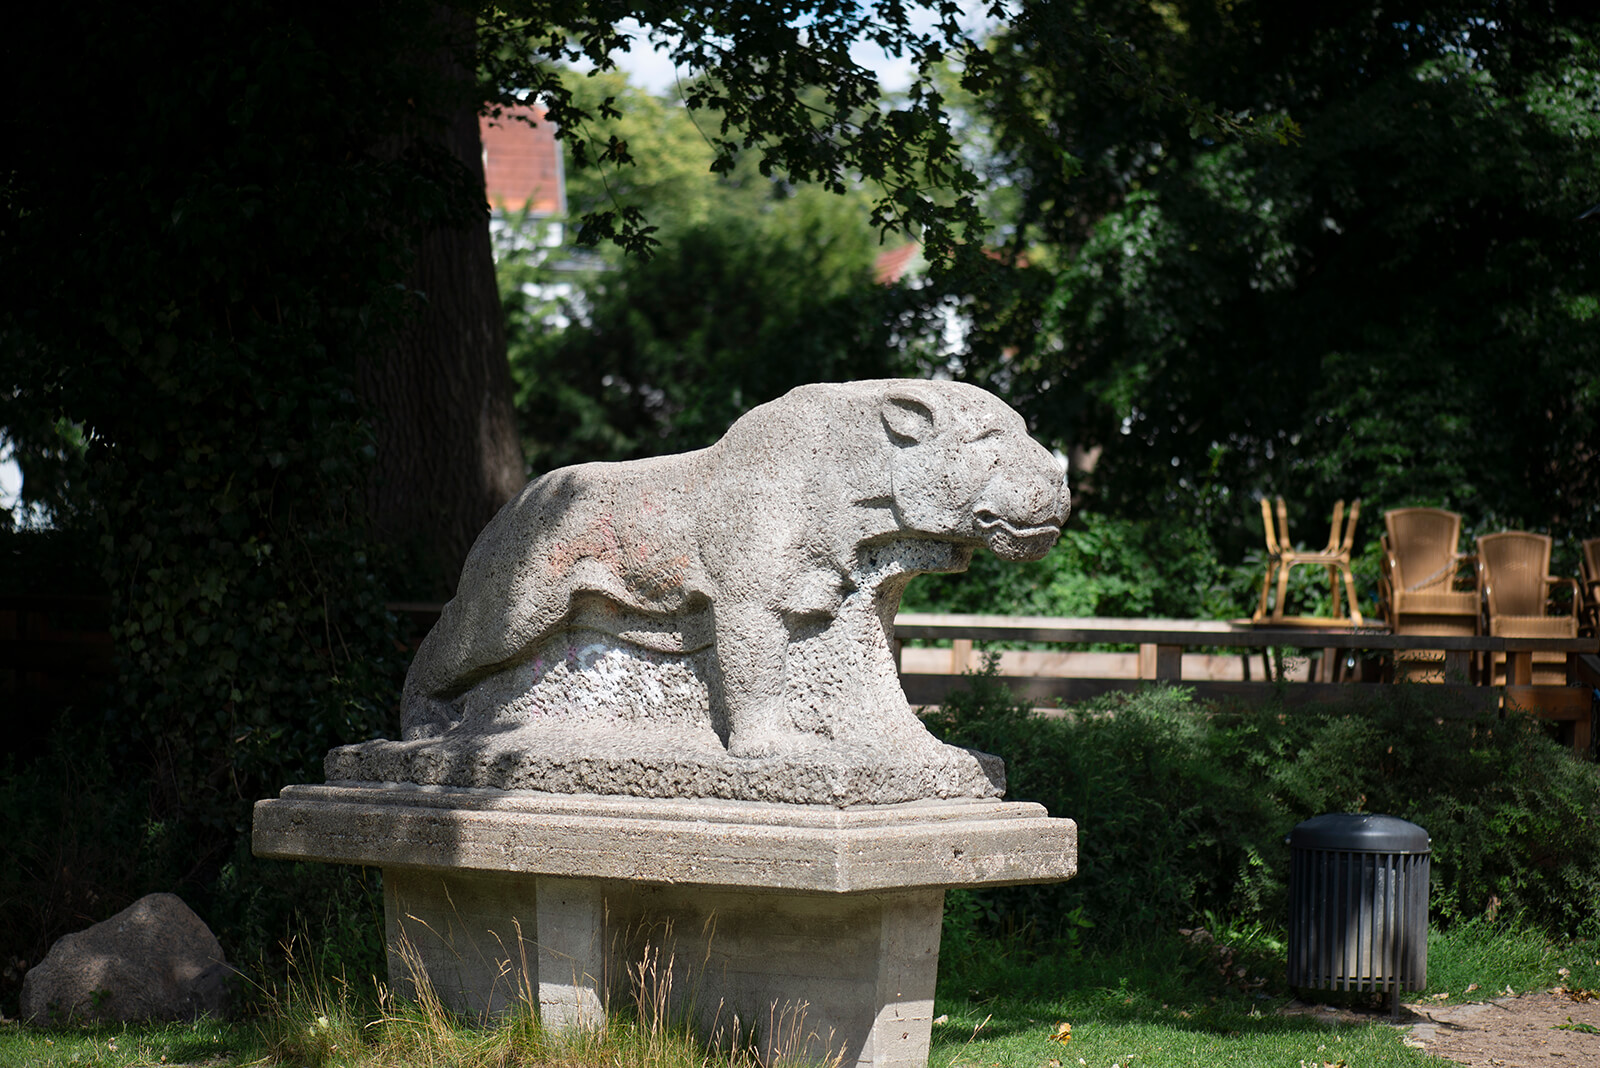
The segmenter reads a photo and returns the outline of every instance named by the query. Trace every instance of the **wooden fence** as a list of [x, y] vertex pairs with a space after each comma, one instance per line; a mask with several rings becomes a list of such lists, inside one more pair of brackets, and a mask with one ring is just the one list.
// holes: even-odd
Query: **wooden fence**
[[[1433, 656], [1440, 685], [1459, 697], [1462, 714], [1511, 704], [1567, 725], [1575, 748], [1590, 751], [1596, 690], [1600, 683], [1600, 641], [1593, 637], [1534, 639], [1487, 637], [1392, 635], [1382, 628], [1337, 628], [1269, 627], [1214, 621], [1031, 617], [902, 613], [896, 618], [895, 641], [904, 689], [913, 705], [936, 705], [962, 681], [959, 674], [982, 664], [976, 643], [1136, 646], [1137, 653], [1002, 650], [998, 673], [1019, 697], [1041, 706], [1078, 701], [1156, 681], [1182, 682], [1201, 698], [1259, 700], [1275, 692], [1289, 705], [1347, 700], [1355, 687], [1380, 684], [1387, 676], [1371, 655]], [[1479, 685], [1482, 670], [1474, 664], [1495, 653], [1505, 656], [1508, 685]], [[1556, 683], [1534, 684], [1534, 661], [1539, 656], [1566, 661]], [[950, 642], [948, 647], [928, 648], [928, 642]]]
[[[1001, 650], [998, 672], [1018, 696], [1042, 707], [1136, 687], [1147, 681], [1182, 681], [1202, 698], [1261, 699], [1275, 690], [1289, 706], [1347, 699], [1353, 686], [1372, 685], [1386, 677], [1374, 657], [1432, 656], [1438, 683], [1459, 697], [1462, 713], [1511, 704], [1565, 724], [1576, 747], [1589, 750], [1600, 669], [1600, 640], [1393, 635], [1380, 628], [1317, 629], [1255, 626], [1214, 621], [1032, 617], [902, 613], [896, 618], [895, 641], [904, 689], [913, 705], [938, 705], [961, 680], [961, 673], [981, 667], [981, 643], [1048, 645], [1052, 649]], [[0, 694], [19, 704], [73, 702], [108, 680], [112, 653], [104, 597], [0, 597]], [[438, 604], [393, 604], [420, 638], [438, 617]], [[1495, 653], [1506, 657], [1508, 685], [1484, 686], [1476, 663]], [[1535, 659], [1566, 661], [1553, 683], [1535, 684]], [[1082, 645], [1126, 645], [1134, 651], [1110, 652], [1072, 650]]]

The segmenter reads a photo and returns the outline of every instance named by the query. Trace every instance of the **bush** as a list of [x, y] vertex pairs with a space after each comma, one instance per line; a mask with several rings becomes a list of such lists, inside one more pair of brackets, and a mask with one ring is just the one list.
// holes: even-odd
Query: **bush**
[[[41, 751], [26, 759], [13, 755], [0, 764], [0, 846], [9, 863], [0, 866], [0, 1014], [16, 1015], [23, 974], [42, 959], [56, 939], [104, 919], [145, 894], [160, 891], [177, 893], [213, 929], [231, 962], [252, 976], [282, 972], [289, 943], [300, 942], [299, 954], [328, 974], [381, 975], [385, 965], [380, 875], [376, 870], [329, 864], [296, 864], [253, 857], [248, 830], [232, 833], [190, 813], [169, 810], [155, 797], [161, 792], [136, 748], [118, 744], [103, 725], [64, 714]], [[249, 820], [249, 800], [227, 808], [229, 819]], [[261, 988], [248, 984], [241, 991], [248, 996], [261, 994]], [[304, 945], [309, 931], [317, 932], [314, 945]]]
[[1128, 520], [1079, 511], [1064, 531], [1057, 546], [1041, 560], [1021, 564], [1003, 561], [986, 552], [977, 553], [967, 573], [924, 575], [909, 585], [902, 603], [903, 610], [1026, 615], [1197, 618], [1224, 618], [1237, 613], [1237, 605], [1253, 601], [1260, 568], [1230, 569], [1220, 563], [1215, 549], [1194, 525], [1162, 520]]
[[1287, 832], [1304, 818], [1331, 811], [1382, 812], [1417, 822], [1433, 837], [1432, 915], [1446, 925], [1496, 913], [1516, 915], [1554, 937], [1592, 936], [1600, 929], [1588, 906], [1600, 888], [1600, 770], [1551, 741], [1536, 721], [1517, 713], [1459, 718], [1447, 695], [1424, 685], [1376, 688], [1337, 706], [1289, 710], [1277, 699], [1249, 708], [1199, 704], [1185, 688], [1157, 687], [1103, 697], [1054, 717], [1037, 716], [1012, 698], [991, 665], [928, 717], [929, 727], [947, 741], [999, 754], [1007, 760], [1010, 798], [1037, 801], [1080, 824], [1080, 875], [1064, 884], [1010, 888], [987, 893], [969, 914], [985, 917], [991, 928], [1061, 937], [1064, 918], [1078, 915], [1095, 925], [1084, 937], [1099, 944], [1119, 944], [1146, 932], [1203, 924], [1208, 913], [1281, 928], [1286, 911]]

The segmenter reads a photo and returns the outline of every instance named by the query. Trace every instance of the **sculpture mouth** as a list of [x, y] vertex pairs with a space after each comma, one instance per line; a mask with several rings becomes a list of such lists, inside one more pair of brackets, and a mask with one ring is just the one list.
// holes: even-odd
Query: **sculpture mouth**
[[1003, 560], [1014, 562], [1035, 560], [1044, 556], [1060, 537], [1061, 527], [1058, 523], [1046, 523], [1033, 526], [1019, 526], [996, 514], [985, 510], [979, 510], [976, 514], [977, 524], [990, 551]]

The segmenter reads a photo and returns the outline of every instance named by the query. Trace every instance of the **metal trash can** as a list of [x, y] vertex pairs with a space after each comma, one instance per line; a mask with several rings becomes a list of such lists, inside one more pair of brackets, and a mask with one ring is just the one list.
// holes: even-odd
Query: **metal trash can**
[[1291, 850], [1288, 979], [1291, 987], [1392, 992], [1392, 1010], [1397, 1017], [1401, 990], [1419, 990], [1425, 986], [1431, 841], [1423, 828], [1392, 816], [1363, 814], [1324, 814], [1298, 824], [1285, 839]]

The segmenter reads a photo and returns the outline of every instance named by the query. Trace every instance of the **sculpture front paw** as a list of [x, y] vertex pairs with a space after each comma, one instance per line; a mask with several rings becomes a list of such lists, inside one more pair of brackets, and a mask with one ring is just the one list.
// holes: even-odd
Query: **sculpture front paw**
[[775, 730], [758, 731], [747, 729], [731, 733], [728, 742], [728, 751], [731, 756], [741, 758], [757, 758], [775, 756], [793, 749], [794, 737]]

